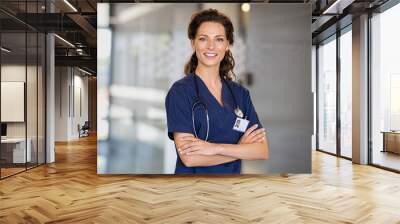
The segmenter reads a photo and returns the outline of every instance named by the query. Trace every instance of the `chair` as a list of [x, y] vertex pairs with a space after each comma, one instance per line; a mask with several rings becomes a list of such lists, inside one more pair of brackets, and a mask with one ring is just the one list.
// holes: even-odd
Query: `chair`
[[79, 134], [79, 138], [82, 137], [87, 137], [89, 135], [89, 131], [90, 127], [89, 121], [85, 121], [85, 123], [80, 127], [79, 123], [78, 126]]

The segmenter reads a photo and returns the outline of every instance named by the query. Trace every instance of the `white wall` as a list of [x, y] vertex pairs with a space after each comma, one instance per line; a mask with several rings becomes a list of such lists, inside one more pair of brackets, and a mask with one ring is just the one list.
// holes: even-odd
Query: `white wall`
[[[1, 81], [5, 82], [10, 81], [26, 82], [25, 78], [27, 71], [28, 75], [29, 86], [36, 86], [36, 81], [32, 80], [29, 76], [32, 74], [36, 74], [36, 67], [32, 66], [18, 65], [1, 65]], [[28, 130], [28, 138], [30, 133], [33, 133], [36, 128], [36, 124], [37, 114], [32, 112], [36, 110], [36, 88], [27, 88], [27, 102], [28, 106], [27, 110]], [[7, 137], [25, 137], [25, 130], [26, 122], [7, 122]], [[10, 108], [1, 108], [1, 110], [6, 110]], [[31, 123], [34, 121], [35, 124]], [[34, 104], [30, 103], [34, 102]]]
[[[26, 92], [26, 101], [22, 102], [23, 106], [19, 109], [21, 113], [26, 114], [26, 121], [24, 117], [22, 122], [5, 122], [7, 125], [7, 137], [12, 138], [22, 138], [26, 135], [30, 143], [32, 161], [35, 162], [38, 157], [40, 163], [44, 163], [45, 155], [44, 157], [45, 143], [44, 138], [45, 132], [44, 128], [45, 124], [44, 111], [44, 101], [45, 97], [44, 82], [44, 76], [41, 66], [36, 66], [21, 64], [3, 64], [1, 67], [1, 82], [25, 82]], [[7, 107], [2, 104], [1, 112], [16, 113], [13, 108]], [[2, 99], [7, 98], [7, 95], [2, 95]], [[3, 89], [2, 92], [4, 94]]]
[[83, 125], [88, 119], [88, 78], [82, 75], [85, 75], [75, 68], [69, 67], [56, 67], [55, 98], [55, 141], [67, 141], [79, 138], [78, 128], [78, 124]]
[[67, 141], [67, 121], [64, 116], [68, 116], [68, 102], [68, 85], [69, 83], [67, 73], [67, 67], [56, 67], [55, 70], [55, 141]]
[[[25, 82], [26, 69], [25, 65], [2, 65], [1, 68], [1, 81], [18, 81]], [[7, 122], [7, 136], [10, 137], [24, 137], [25, 135], [25, 123], [23, 122]], [[33, 67], [28, 66], [28, 73], [32, 68]], [[7, 108], [1, 108], [1, 110], [7, 110]]]

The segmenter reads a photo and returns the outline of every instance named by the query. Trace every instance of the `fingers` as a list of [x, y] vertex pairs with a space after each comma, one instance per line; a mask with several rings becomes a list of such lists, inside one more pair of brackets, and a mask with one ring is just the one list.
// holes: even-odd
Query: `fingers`
[[249, 129], [248, 128], [245, 132], [241, 137], [239, 141], [239, 144], [245, 144], [252, 143], [252, 139], [253, 135], [251, 135], [256, 129], [258, 126], [258, 124], [256, 124], [252, 125]]
[[181, 149], [180, 154], [184, 155], [188, 155], [198, 151], [202, 148], [201, 147], [197, 145], [193, 146], [184, 150], [182, 150]]
[[252, 139], [253, 143], [260, 143], [266, 141], [265, 138], [266, 140], [266, 135], [267, 134], [263, 133], [261, 134], [260, 134], [254, 137], [253, 141]]
[[203, 143], [203, 141], [202, 140], [199, 140], [195, 141], [189, 142], [185, 144], [180, 147], [177, 148], [177, 149], [179, 153], [183, 153], [188, 152], [185, 150], [189, 150], [202, 145]]
[[249, 137], [251, 139], [252, 139], [259, 135], [265, 135], [265, 129], [263, 128], [259, 128], [261, 129], [258, 129], [249, 134], [248, 138]]
[[244, 136], [247, 136], [255, 130], [258, 126], [258, 124], [254, 124], [254, 125], [250, 127], [250, 128], [245, 131]]
[[177, 149], [181, 149], [186, 148], [189, 146], [188, 144], [195, 141], [199, 141], [200, 139], [195, 138], [194, 136], [188, 135], [186, 136], [182, 136], [178, 138], [175, 139], [175, 141]]
[[263, 142], [265, 138], [266, 134], [266, 132], [264, 128], [261, 128], [257, 130], [252, 132], [249, 136], [246, 136], [243, 142], [243, 143], [247, 144], [252, 143]]
[[176, 143], [176, 147], [179, 148], [180, 148], [184, 145], [189, 143], [193, 141], [180, 141]]
[[186, 143], [182, 145], [178, 148], [178, 152], [180, 150], [184, 150], [188, 148], [193, 147], [195, 145], [199, 144], [200, 141], [199, 140], [197, 141], [189, 141]]
[[266, 141], [265, 135], [259, 135], [255, 138], [254, 142], [261, 143]]
[[179, 152], [185, 149], [190, 147], [192, 142], [187, 142], [179, 146], [177, 146], [178, 153]]
[[262, 139], [257, 140], [257, 143], [261, 143], [266, 142], [266, 139], [264, 138], [260, 138]]

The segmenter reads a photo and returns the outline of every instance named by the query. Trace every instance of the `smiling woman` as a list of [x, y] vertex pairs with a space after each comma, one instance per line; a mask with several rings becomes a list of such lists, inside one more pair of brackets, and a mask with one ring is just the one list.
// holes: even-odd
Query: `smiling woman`
[[176, 174], [206, 174], [210, 173], [219, 174], [223, 173], [230, 174], [237, 174], [241, 172], [241, 159], [247, 160], [268, 159], [269, 153], [265, 130], [261, 125], [247, 89], [233, 81], [235, 77], [233, 70], [235, 64], [233, 56], [229, 49], [234, 43], [234, 29], [232, 23], [228, 17], [214, 9], [207, 9], [194, 14], [188, 28], [188, 36], [191, 42], [193, 53], [185, 68], [185, 77], [175, 82], [168, 92], [165, 103], [167, 115], [168, 135], [170, 139], [174, 141], [178, 154], [175, 171]]

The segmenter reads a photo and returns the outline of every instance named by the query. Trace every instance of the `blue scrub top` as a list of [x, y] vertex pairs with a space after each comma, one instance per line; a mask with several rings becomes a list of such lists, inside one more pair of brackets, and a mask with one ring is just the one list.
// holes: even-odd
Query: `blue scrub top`
[[[235, 104], [231, 94], [226, 84], [230, 86], [237, 103], [243, 112], [246, 119], [249, 120], [248, 128], [255, 124], [261, 127], [257, 114], [251, 100], [250, 95], [248, 90], [239, 84], [232, 81], [223, 82], [222, 87], [222, 96], [223, 106], [220, 105], [216, 99], [208, 89], [199, 76], [197, 79], [200, 100], [207, 105], [209, 120], [209, 132], [208, 141], [213, 143], [236, 144], [238, 143], [243, 133], [232, 129], [237, 118], [234, 112], [234, 108]], [[194, 79], [194, 74], [190, 74], [175, 82], [170, 89], [167, 95], [165, 102], [167, 118], [168, 134], [169, 138], [173, 141], [173, 132], [189, 133], [193, 134], [192, 107], [197, 98]], [[186, 167], [181, 160], [177, 152], [177, 159], [176, 163], [175, 174], [239, 174], [241, 170], [241, 160], [237, 160], [230, 162], [213, 166], [193, 167]], [[195, 126], [198, 137], [204, 140], [206, 136], [207, 126], [205, 109], [201, 106], [196, 106], [194, 111], [195, 119]]]

